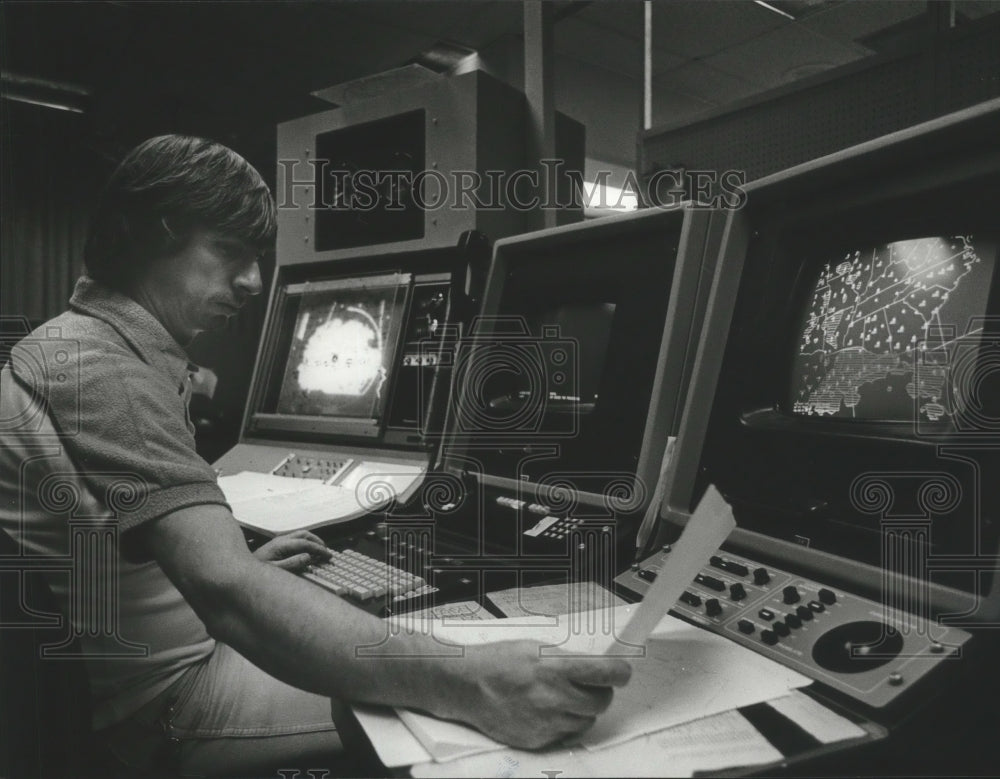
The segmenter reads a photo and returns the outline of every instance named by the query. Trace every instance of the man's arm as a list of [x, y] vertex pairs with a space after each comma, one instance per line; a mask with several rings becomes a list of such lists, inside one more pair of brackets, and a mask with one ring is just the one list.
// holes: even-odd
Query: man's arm
[[[287, 683], [349, 702], [371, 702], [425, 710], [435, 715], [467, 722], [501, 741], [520, 747], [539, 747], [586, 728], [611, 703], [612, 688], [627, 682], [631, 669], [623, 660], [608, 658], [540, 658], [536, 642], [509, 642], [465, 649], [463, 657], [441, 656], [441, 645], [422, 633], [390, 635], [384, 622], [311, 583], [250, 555], [236, 521], [223, 506], [203, 505], [177, 511], [133, 531], [205, 623], [212, 636], [229, 645], [263, 669]], [[355, 648], [386, 643], [397, 657], [357, 656]]]

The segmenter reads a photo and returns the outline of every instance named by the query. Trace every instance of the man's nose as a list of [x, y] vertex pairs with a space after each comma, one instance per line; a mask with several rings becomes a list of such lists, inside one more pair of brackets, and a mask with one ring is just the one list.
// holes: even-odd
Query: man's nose
[[262, 290], [262, 284], [259, 263], [255, 260], [237, 276], [235, 282], [236, 286], [246, 294], [252, 296], [260, 294]]

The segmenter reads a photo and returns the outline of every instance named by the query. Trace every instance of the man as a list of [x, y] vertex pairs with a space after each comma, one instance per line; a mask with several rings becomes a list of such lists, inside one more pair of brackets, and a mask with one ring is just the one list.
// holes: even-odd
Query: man
[[[114, 548], [74, 558], [73, 576], [53, 576], [51, 584], [88, 655], [95, 725], [122, 761], [146, 769], [168, 756], [184, 772], [247, 771], [339, 748], [329, 699], [408, 706], [467, 723], [508, 744], [537, 748], [585, 728], [610, 704], [613, 686], [626, 683], [631, 669], [621, 659], [541, 657], [534, 642], [506, 642], [442, 656], [440, 644], [423, 634], [388, 635], [385, 623], [287, 571], [329, 552], [308, 532], [274, 540], [251, 555], [209, 467], [195, 452], [194, 429], [187, 416], [191, 371], [182, 347], [199, 333], [221, 325], [262, 288], [257, 258], [274, 240], [274, 203], [259, 173], [233, 151], [207, 140], [165, 135], [145, 142], [130, 153], [113, 174], [93, 220], [85, 252], [87, 275], [79, 280], [68, 310], [17, 345], [0, 377], [0, 418], [4, 445], [0, 454], [0, 525], [30, 554], [64, 558], [71, 553], [69, 528], [81, 518], [113, 530]], [[98, 619], [80, 603], [88, 586], [108, 596]]]

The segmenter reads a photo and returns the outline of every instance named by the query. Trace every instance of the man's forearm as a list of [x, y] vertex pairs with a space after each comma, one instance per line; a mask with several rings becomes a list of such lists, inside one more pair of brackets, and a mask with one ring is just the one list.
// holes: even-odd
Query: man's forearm
[[460, 650], [443, 646], [427, 634], [390, 632], [389, 624], [355, 607], [323, 589], [295, 575], [248, 556], [230, 572], [203, 618], [214, 636], [228, 644], [269, 673], [293, 685], [348, 701], [382, 703], [423, 708], [445, 716], [469, 683]]

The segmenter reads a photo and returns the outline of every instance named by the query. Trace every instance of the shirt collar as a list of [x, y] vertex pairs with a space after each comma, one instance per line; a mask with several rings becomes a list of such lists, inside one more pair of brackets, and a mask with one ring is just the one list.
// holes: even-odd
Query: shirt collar
[[189, 362], [186, 352], [155, 317], [138, 303], [127, 296], [112, 290], [87, 276], [82, 276], [77, 282], [69, 304], [75, 310], [102, 320], [114, 328], [129, 345], [144, 361], [176, 382], [183, 382], [190, 372], [197, 371], [197, 367]]

